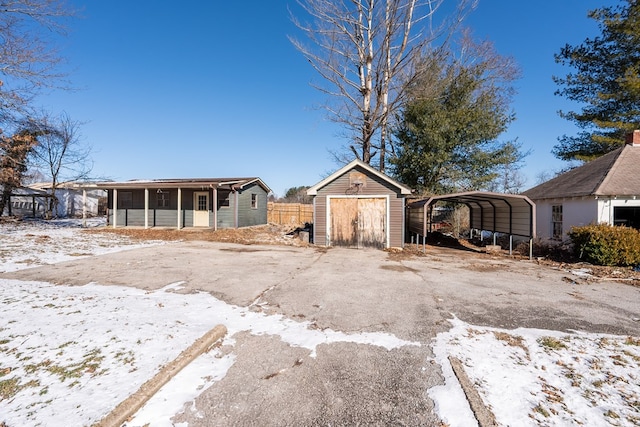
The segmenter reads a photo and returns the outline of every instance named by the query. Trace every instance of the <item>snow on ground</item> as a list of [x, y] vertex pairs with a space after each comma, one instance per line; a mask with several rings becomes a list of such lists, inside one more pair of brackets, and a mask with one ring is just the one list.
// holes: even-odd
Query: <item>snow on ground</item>
[[[46, 283], [0, 279], [0, 310], [3, 314], [3, 324], [0, 331], [0, 386], [0, 413], [9, 426], [28, 425], [86, 425], [98, 421], [186, 348], [216, 325], [222, 323], [229, 329], [225, 344], [233, 344], [233, 335], [240, 331], [249, 331], [254, 334], [278, 335], [290, 345], [308, 348], [313, 356], [317, 344], [341, 341], [379, 345], [389, 349], [412, 344], [383, 333], [356, 334], [350, 335], [329, 330], [309, 329], [309, 322], [296, 322], [277, 315], [267, 315], [224, 303], [206, 293], [192, 294], [175, 293], [180, 284], [174, 284], [154, 292], [149, 292], [135, 288], [90, 284], [80, 287], [56, 286]], [[200, 370], [180, 377], [177, 382], [168, 387], [172, 397], [152, 405], [145, 420], [135, 420], [128, 425], [171, 425], [168, 420], [158, 419], [158, 407], [167, 410], [165, 416], [173, 416], [213, 380], [222, 378], [233, 361], [233, 356], [222, 357], [215, 351], [197, 362]], [[169, 402], [175, 403], [173, 408], [166, 407]], [[192, 377], [199, 377], [194, 383]]]
[[[85, 233], [80, 233], [82, 220], [74, 219], [62, 219], [49, 221], [37, 220], [28, 220], [16, 222], [6, 222], [0, 223], [0, 272], [8, 272], [96, 255], [159, 244], [164, 243], [159, 241], [135, 242], [128, 237], [110, 233], [101, 234], [98, 239], [95, 234]], [[105, 218], [92, 218], [85, 221], [88, 228], [105, 225]]]
[[509, 426], [635, 426], [640, 425], [640, 338], [586, 333], [564, 333], [546, 330], [526, 329], [507, 330], [476, 326], [454, 319], [452, 329], [439, 335], [434, 341], [435, 360], [442, 368], [447, 384], [430, 389], [429, 393], [436, 403], [440, 415], [451, 427], [476, 425], [470, 409], [461, 407], [457, 404], [465, 399], [451, 367], [447, 357], [453, 356], [461, 360], [468, 375], [477, 388], [483, 400], [491, 409], [500, 425]]
[[[47, 283], [0, 279], [0, 421], [11, 427], [26, 425], [46, 426], [89, 425], [101, 418], [209, 329], [222, 322], [229, 330], [223, 344], [234, 346], [233, 335], [239, 331], [280, 336], [284, 342], [308, 349], [313, 358], [317, 344], [342, 341], [355, 342], [391, 348], [418, 343], [404, 341], [385, 333], [351, 334], [310, 328], [308, 322], [297, 322], [278, 315], [267, 315], [227, 304], [207, 294], [181, 294], [179, 283], [151, 292], [129, 287], [87, 285], [79, 287], [57, 286]], [[437, 336], [433, 343], [435, 360], [442, 368], [446, 383], [428, 391], [440, 416], [450, 427], [476, 425], [475, 420], [447, 359], [450, 354], [462, 360], [467, 373], [501, 425], [563, 426], [567, 425], [640, 426], [640, 339], [597, 334], [567, 333], [527, 329], [507, 330], [473, 326], [454, 318], [451, 330]], [[0, 272], [140, 246], [118, 235], [81, 233], [76, 220], [44, 225], [39, 222], [0, 226]], [[225, 375], [236, 359], [233, 353], [225, 354], [213, 349], [198, 358], [174, 378], [140, 410], [126, 426], [172, 426], [171, 416], [184, 410], [199, 413], [193, 399]]]

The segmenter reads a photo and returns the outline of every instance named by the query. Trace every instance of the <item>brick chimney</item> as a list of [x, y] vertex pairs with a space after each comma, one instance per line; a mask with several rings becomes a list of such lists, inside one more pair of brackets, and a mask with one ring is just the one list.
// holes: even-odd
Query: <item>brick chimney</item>
[[635, 130], [632, 132], [627, 134], [626, 137], [626, 143], [627, 145], [636, 146], [640, 146], [640, 130]]

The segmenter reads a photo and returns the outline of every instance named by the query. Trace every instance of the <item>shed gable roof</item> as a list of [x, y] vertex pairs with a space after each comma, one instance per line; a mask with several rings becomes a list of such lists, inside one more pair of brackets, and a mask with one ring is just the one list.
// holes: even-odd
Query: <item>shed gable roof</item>
[[640, 146], [626, 145], [622, 147], [581, 166], [571, 170], [522, 193], [533, 200], [591, 196], [628, 196], [640, 194], [640, 175], [638, 171], [640, 167]]
[[388, 183], [393, 187], [397, 188], [399, 193], [405, 195], [409, 195], [412, 193], [411, 189], [372, 167], [361, 160], [356, 159], [351, 162], [318, 183], [311, 187], [307, 191], [307, 195], [316, 196], [318, 191], [348, 171], [358, 166]]

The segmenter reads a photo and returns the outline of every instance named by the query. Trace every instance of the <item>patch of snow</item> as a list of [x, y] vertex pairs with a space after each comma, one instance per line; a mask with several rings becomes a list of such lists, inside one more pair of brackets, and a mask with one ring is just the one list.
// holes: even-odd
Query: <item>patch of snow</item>
[[[82, 219], [62, 219], [48, 221], [40, 220], [27, 220], [19, 222], [6, 222], [1, 224], [2, 238], [2, 244], [0, 248], [0, 272], [9, 272], [97, 255], [162, 244], [165, 242], [153, 241], [138, 242], [126, 236], [110, 233], [82, 233]], [[87, 220], [87, 227], [96, 227], [104, 225], [104, 218], [92, 218]]]
[[640, 339], [603, 334], [575, 333], [570, 334], [554, 331], [519, 328], [511, 330], [474, 326], [453, 318], [452, 329], [437, 336], [433, 344], [436, 362], [442, 366], [446, 384], [429, 390], [441, 418], [452, 427], [474, 425], [469, 417], [470, 411], [448, 361], [449, 354], [463, 361], [465, 370], [487, 406], [491, 409], [500, 425], [536, 426], [549, 425], [635, 426], [640, 424]]
[[587, 268], [582, 268], [578, 269], [574, 269], [570, 270], [571, 273], [579, 277], [581, 277], [585, 278], [590, 277], [593, 275], [593, 271], [591, 269]]

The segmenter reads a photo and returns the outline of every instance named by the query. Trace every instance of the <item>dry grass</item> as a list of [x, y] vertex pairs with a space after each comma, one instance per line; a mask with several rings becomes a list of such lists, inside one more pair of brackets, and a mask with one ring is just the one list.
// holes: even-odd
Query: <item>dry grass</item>
[[247, 227], [215, 230], [209, 229], [193, 229], [189, 228], [179, 230], [172, 228], [151, 228], [147, 229], [130, 227], [124, 228], [117, 228], [103, 227], [85, 230], [88, 233], [110, 233], [127, 236], [135, 240], [192, 241], [201, 241], [224, 242], [243, 244], [267, 244], [301, 246], [306, 245], [296, 236], [286, 236], [293, 230], [292, 227], [271, 224]]

